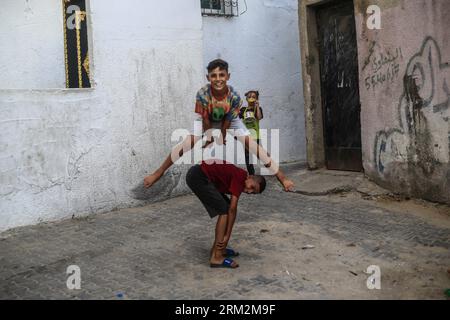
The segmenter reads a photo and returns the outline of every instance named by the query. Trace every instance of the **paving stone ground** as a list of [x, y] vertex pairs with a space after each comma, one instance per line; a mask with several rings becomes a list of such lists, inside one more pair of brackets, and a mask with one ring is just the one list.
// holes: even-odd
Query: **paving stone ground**
[[[198, 200], [191, 194], [142, 207], [89, 216], [89, 217], [14, 229], [0, 234], [0, 299], [445, 299], [444, 290], [450, 287], [450, 208], [414, 200], [367, 199], [356, 192], [319, 196], [309, 196], [283, 192], [272, 178], [268, 190], [262, 195], [245, 195], [241, 198], [231, 246], [241, 253], [237, 260], [241, 266], [237, 270], [210, 269], [208, 262], [209, 249], [212, 243], [215, 221], [210, 219]], [[67, 289], [67, 267], [75, 264], [81, 269], [81, 290]], [[372, 265], [380, 266], [381, 274], [381, 290], [367, 289], [367, 268]]]

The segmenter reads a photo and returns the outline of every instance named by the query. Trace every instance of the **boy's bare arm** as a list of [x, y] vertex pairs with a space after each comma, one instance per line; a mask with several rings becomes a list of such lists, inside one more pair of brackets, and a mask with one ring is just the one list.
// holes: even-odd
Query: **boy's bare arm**
[[223, 140], [223, 144], [226, 144], [226, 135], [227, 131], [229, 128], [231, 124], [231, 121], [225, 119], [222, 123], [221, 134]]
[[294, 185], [294, 183], [284, 175], [280, 168], [276, 174], [276, 176], [277, 178], [283, 186], [285, 191], [288, 192], [293, 191]]
[[280, 168], [278, 164], [274, 162], [268, 156], [269, 162], [264, 166], [267, 168], [274, 174], [282, 185], [283, 185], [284, 191], [289, 192], [295, 191], [294, 190], [294, 182], [287, 178]]
[[246, 146], [248, 142], [248, 150], [254, 154], [256, 154], [259, 159], [265, 164], [264, 166], [270, 170], [271, 174], [275, 175], [281, 184], [283, 185], [284, 191], [289, 192], [294, 191], [294, 182], [287, 178], [279, 167], [279, 165], [271, 159], [269, 154], [262, 147], [256, 143], [253, 139], [246, 137]]
[[257, 120], [262, 120], [263, 118], [263, 116], [261, 112], [260, 106], [258, 101], [256, 101], [255, 104], [256, 111], [255, 113]]
[[230, 238], [234, 224], [236, 218], [238, 201], [238, 197], [232, 195], [231, 198], [230, 206], [228, 212], [227, 226], [224, 238], [224, 242], [226, 246]]

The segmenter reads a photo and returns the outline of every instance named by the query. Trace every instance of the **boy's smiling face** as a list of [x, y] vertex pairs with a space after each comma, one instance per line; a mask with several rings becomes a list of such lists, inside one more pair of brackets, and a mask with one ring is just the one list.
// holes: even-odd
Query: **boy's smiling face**
[[214, 90], [220, 92], [225, 91], [227, 88], [227, 82], [230, 78], [230, 74], [224, 69], [220, 69], [219, 66], [208, 73], [207, 78], [211, 85]]

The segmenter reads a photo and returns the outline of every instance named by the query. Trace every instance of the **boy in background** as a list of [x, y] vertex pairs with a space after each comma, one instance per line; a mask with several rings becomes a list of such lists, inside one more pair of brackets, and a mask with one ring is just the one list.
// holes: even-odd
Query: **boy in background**
[[[239, 115], [246, 127], [250, 132], [252, 138], [259, 146], [260, 142], [259, 121], [263, 119], [263, 111], [259, 104], [259, 91], [255, 90], [251, 90], [245, 94], [247, 102], [247, 107], [241, 107]], [[254, 167], [252, 163], [250, 163], [250, 158], [248, 150], [246, 148], [245, 153], [245, 158], [247, 169], [250, 175], [254, 175], [255, 171]]]

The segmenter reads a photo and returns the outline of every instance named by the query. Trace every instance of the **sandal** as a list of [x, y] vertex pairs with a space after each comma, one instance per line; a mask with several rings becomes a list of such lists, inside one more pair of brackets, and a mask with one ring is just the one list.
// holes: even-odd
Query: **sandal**
[[239, 256], [239, 252], [235, 251], [234, 250], [230, 248], [226, 248], [226, 254], [225, 252], [224, 256], [229, 257], [235, 257]]
[[215, 264], [211, 263], [210, 266], [212, 268], [229, 268], [233, 269], [238, 267], [240, 265], [236, 264], [236, 266], [234, 266], [232, 265], [234, 261], [231, 259], [226, 258], [222, 263], [223, 264]]

